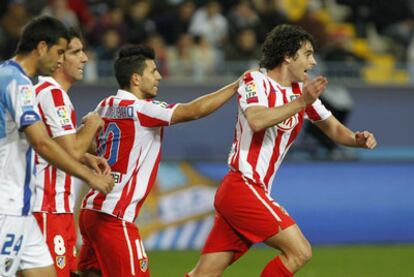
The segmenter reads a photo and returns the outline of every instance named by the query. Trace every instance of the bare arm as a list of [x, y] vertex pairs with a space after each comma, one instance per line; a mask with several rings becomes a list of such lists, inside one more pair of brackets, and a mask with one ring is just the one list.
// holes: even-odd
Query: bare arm
[[238, 86], [238, 81], [236, 81], [222, 88], [217, 91], [200, 97], [188, 103], [181, 104], [175, 109], [171, 120], [171, 124], [194, 120], [204, 117], [212, 113], [221, 107], [225, 103], [234, 95], [237, 90]]
[[54, 141], [49, 136], [43, 123], [39, 121], [31, 125], [24, 128], [24, 132], [30, 144], [33, 146], [34, 150], [51, 164], [66, 172], [83, 180], [90, 184], [91, 187], [100, 191], [103, 193], [107, 193], [111, 191], [114, 184], [113, 180], [110, 176], [98, 175], [89, 170], [71, 156]]
[[303, 94], [295, 100], [288, 103], [282, 106], [271, 108], [260, 106], [256, 106], [248, 108], [245, 112], [246, 118], [251, 128], [255, 132], [260, 131], [275, 125], [289, 118], [304, 109], [307, 105], [311, 104], [318, 98], [325, 88], [327, 84], [326, 78], [319, 76], [313, 80], [306, 83], [303, 90]]
[[313, 123], [319, 128], [331, 139], [335, 142], [342, 145], [353, 147], [358, 147], [372, 149], [376, 146], [377, 142], [373, 134], [367, 131], [359, 132], [355, 132], [355, 133], [338, 121], [334, 116], [331, 116], [325, 120]]
[[90, 113], [83, 118], [82, 122], [84, 123], [80, 129], [78, 130], [76, 134], [65, 135], [54, 138], [55, 141], [63, 148], [73, 157], [78, 160], [81, 160], [90, 147], [92, 141], [96, 133], [103, 125], [103, 120], [95, 113]]

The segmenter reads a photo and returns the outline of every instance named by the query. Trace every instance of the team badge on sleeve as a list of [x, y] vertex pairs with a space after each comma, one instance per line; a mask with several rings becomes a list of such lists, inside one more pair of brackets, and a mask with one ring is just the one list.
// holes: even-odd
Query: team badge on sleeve
[[23, 110], [32, 109], [35, 103], [34, 101], [35, 101], [34, 95], [32, 89], [30, 85], [19, 85], [18, 88], [19, 95], [21, 102]]
[[245, 85], [245, 93], [246, 101], [248, 104], [253, 103], [258, 103], [257, 89], [254, 81], [251, 81]]
[[56, 114], [59, 120], [60, 125], [64, 128], [70, 128], [72, 127], [71, 122], [70, 115], [68, 111], [66, 106], [58, 106], [60, 107], [56, 107]]

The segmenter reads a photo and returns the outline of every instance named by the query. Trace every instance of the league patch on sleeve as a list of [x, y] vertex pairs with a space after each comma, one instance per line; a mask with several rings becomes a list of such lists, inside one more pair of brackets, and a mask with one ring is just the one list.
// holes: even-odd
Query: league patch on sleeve
[[19, 85], [18, 87], [18, 91], [23, 111], [30, 110], [32, 110], [34, 105], [35, 105], [35, 99], [32, 87], [29, 85]]
[[159, 106], [163, 108], [169, 108], [170, 106], [168, 103], [155, 100], [151, 100], [152, 103]]
[[252, 82], [247, 83], [245, 87], [245, 91], [246, 93], [245, 95], [247, 104], [256, 103], [258, 103], [259, 102], [257, 94], [257, 90], [256, 85], [254, 81], [250, 81]]
[[56, 114], [59, 121], [59, 123], [65, 130], [67, 129], [71, 129], [72, 127], [72, 125], [69, 112], [66, 106], [60, 106], [55, 108]]

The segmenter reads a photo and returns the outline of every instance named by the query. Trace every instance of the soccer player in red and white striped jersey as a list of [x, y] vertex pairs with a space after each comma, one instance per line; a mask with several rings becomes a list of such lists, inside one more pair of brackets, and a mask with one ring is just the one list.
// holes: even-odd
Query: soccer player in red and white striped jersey
[[281, 254], [270, 261], [261, 273], [261, 277], [277, 277], [292, 276], [311, 258], [311, 246], [291, 217], [270, 195], [271, 188], [276, 172], [300, 130], [304, 119], [308, 119], [317, 126], [334, 141], [343, 145], [372, 149], [377, 145], [373, 135], [367, 131], [353, 132], [339, 122], [323, 105], [318, 98], [327, 85], [327, 80], [320, 76], [311, 81], [307, 81], [307, 72], [317, 64], [314, 58], [314, 43], [311, 35], [299, 27], [288, 25], [279, 25], [268, 34], [262, 49], [261, 70], [245, 74], [238, 91], [239, 108], [234, 139], [228, 161], [230, 171], [224, 178], [215, 196], [216, 219], [202, 252], [202, 256], [196, 266], [187, 276], [220, 276], [225, 269], [243, 255], [254, 243], [263, 242], [272, 247], [280, 250]]
[[[75, 82], [83, 78], [83, 69], [88, 59], [83, 49], [80, 35], [73, 30], [69, 30], [69, 41], [68, 48], [65, 52], [63, 65], [54, 71], [50, 77], [40, 76], [39, 83], [34, 87], [40, 115], [51, 137], [75, 158], [85, 163], [92, 162], [95, 170], [100, 171], [99, 166], [106, 167], [109, 173], [109, 166], [104, 158], [91, 156], [86, 153], [98, 129], [103, 127], [103, 120], [95, 113], [84, 118], [83, 127], [77, 133], [76, 126], [76, 116], [75, 111], [67, 92]], [[54, 261], [55, 268], [59, 277], [68, 277], [73, 272], [77, 271], [76, 248], [76, 235], [74, 217], [74, 207], [75, 203], [74, 186], [79, 180], [50, 164], [40, 156], [36, 156], [36, 167], [37, 173], [35, 187], [34, 215], [44, 236]]]
[[79, 223], [83, 240], [80, 256], [79, 268], [84, 275], [99, 273], [103, 276], [149, 276], [148, 259], [138, 229], [134, 223], [142, 205], [151, 189], [154, 183], [161, 157], [161, 148], [163, 133], [163, 127], [178, 123], [197, 119], [206, 116], [219, 108], [236, 93], [238, 85], [237, 81], [217, 91], [198, 98], [188, 103], [183, 103], [172, 105], [154, 100], [157, 95], [159, 82], [162, 78], [155, 64], [155, 55], [153, 49], [145, 46], [129, 46], [122, 49], [115, 63], [115, 75], [120, 87], [116, 94], [101, 101], [96, 110], [102, 117], [105, 122], [105, 126], [97, 138], [97, 152], [107, 159], [111, 167], [115, 183], [114, 189], [110, 194], [104, 195], [95, 190], [90, 190], [85, 197], [81, 211]]

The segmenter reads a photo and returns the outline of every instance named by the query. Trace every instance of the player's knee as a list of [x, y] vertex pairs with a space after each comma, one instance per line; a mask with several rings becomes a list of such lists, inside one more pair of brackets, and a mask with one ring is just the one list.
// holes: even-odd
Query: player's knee
[[297, 253], [295, 253], [294, 257], [294, 261], [297, 268], [300, 268], [306, 264], [312, 257], [312, 249], [310, 245], [311, 244], [306, 244], [302, 246]]

